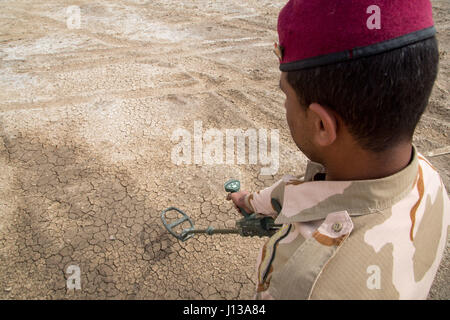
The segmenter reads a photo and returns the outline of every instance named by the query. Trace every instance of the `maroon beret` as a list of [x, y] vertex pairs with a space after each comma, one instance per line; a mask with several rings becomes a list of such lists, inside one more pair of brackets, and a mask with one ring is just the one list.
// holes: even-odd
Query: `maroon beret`
[[279, 47], [275, 46], [276, 52], [280, 59], [280, 71], [291, 71], [340, 62], [380, 53], [405, 46], [434, 36], [436, 32], [433, 21], [431, 4], [429, 0], [290, 0], [280, 12], [278, 22]]

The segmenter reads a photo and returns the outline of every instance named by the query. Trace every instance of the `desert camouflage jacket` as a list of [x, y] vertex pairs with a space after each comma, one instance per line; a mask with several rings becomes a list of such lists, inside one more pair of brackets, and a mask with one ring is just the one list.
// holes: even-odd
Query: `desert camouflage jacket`
[[[324, 181], [324, 169], [320, 164], [309, 162], [303, 179], [287, 176], [264, 190], [249, 194], [246, 198], [246, 204], [260, 214], [273, 216], [283, 227], [267, 241], [261, 250], [257, 263], [257, 299], [426, 299], [445, 249], [450, 221], [450, 204], [443, 182], [433, 166], [413, 148], [412, 160], [406, 168], [396, 174], [382, 179], [354, 181]], [[279, 215], [271, 205], [273, 197], [283, 206]]]

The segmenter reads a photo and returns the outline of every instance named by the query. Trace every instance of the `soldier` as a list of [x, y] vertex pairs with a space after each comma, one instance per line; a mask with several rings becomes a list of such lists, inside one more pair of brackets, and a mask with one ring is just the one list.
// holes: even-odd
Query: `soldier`
[[[412, 144], [414, 130], [427, 104], [437, 74], [439, 57], [430, 0], [404, 1], [379, 0], [343, 1], [318, 0], [314, 1], [290, 0], [280, 13], [278, 21], [279, 43], [276, 47], [281, 72], [280, 86], [285, 95], [286, 118], [293, 139], [299, 148], [310, 160], [303, 178], [285, 176], [273, 185], [259, 192], [250, 193], [245, 191], [230, 194], [229, 199], [247, 211], [273, 216], [283, 227], [265, 243], [258, 258], [256, 299], [426, 299], [445, 249], [450, 218], [449, 199], [441, 178], [429, 161], [422, 156]], [[270, 204], [273, 198], [282, 205], [278, 213]]]

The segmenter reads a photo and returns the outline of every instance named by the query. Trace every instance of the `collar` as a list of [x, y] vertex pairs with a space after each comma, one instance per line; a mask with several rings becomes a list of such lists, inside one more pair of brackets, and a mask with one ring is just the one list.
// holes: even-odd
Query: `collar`
[[406, 196], [411, 190], [415, 183], [418, 173], [418, 152], [413, 144], [411, 161], [404, 169], [390, 176], [381, 179], [346, 181], [312, 181], [319, 172], [323, 174], [325, 170], [323, 166], [314, 162], [308, 162], [304, 182], [300, 184], [285, 184], [282, 208], [275, 222], [282, 223], [303, 222], [324, 219], [328, 214], [343, 211], [347, 211], [350, 216], [358, 216], [381, 211], [392, 206]]

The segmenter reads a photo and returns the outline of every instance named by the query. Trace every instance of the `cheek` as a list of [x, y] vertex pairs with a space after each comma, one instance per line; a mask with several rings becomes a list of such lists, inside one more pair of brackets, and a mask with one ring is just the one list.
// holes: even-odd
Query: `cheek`
[[286, 120], [291, 133], [292, 137], [294, 137], [295, 130], [295, 126], [294, 122], [293, 117], [289, 110], [286, 107]]
[[286, 114], [286, 119], [288, 123], [290, 128], [291, 128], [292, 122], [294, 118], [294, 116], [292, 114], [292, 110], [289, 105], [289, 100], [288, 102], [287, 98], [284, 105]]
[[299, 128], [300, 123], [299, 122], [299, 116], [300, 116], [295, 108], [297, 107], [295, 105], [293, 106], [289, 104], [289, 101], [286, 101], [285, 105], [286, 109], [286, 118], [292, 135], [294, 138]]
[[290, 130], [291, 136], [294, 142], [297, 146], [297, 147], [301, 149], [304, 143], [303, 142], [303, 136], [299, 121], [295, 114], [291, 114], [287, 113], [287, 122]]
[[300, 106], [296, 104], [290, 106], [287, 101], [286, 105], [286, 116], [291, 135], [296, 145], [303, 151], [306, 145], [308, 145], [308, 131], [306, 127], [307, 123], [305, 123], [304, 118], [304, 114]]

